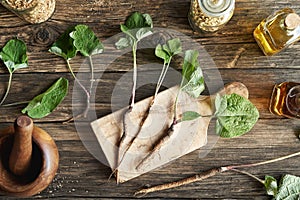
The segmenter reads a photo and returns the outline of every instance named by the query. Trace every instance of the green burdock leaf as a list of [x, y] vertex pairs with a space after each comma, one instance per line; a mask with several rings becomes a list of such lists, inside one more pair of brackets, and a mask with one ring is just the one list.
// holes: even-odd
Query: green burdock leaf
[[70, 37], [74, 40], [73, 43], [76, 48], [82, 55], [87, 57], [90, 56], [102, 53], [104, 48], [102, 44], [91, 29], [88, 26], [84, 25], [77, 25], [74, 30], [70, 33]]
[[220, 113], [224, 112], [224, 111], [227, 107], [227, 99], [222, 98], [220, 94], [217, 94], [215, 98], [215, 115], [219, 115], [217, 114]]
[[0, 58], [4, 63], [10, 73], [12, 73], [16, 70], [21, 68], [25, 68], [28, 67], [28, 58], [26, 52], [27, 50], [26, 45], [22, 40], [16, 39], [10, 39], [3, 48], [0, 53]]
[[165, 63], [169, 63], [172, 56], [176, 55], [182, 52], [182, 50], [181, 43], [179, 38], [175, 38], [175, 39], [168, 40], [166, 44], [163, 45], [159, 44], [156, 46], [155, 53], [156, 56], [164, 60]]
[[229, 138], [239, 136], [251, 130], [257, 121], [259, 117], [259, 113], [256, 107], [247, 99], [239, 95], [235, 94], [226, 95], [222, 96], [221, 100], [219, 100], [218, 105], [222, 105], [217, 109], [218, 111], [215, 115], [217, 119], [216, 128], [216, 133], [222, 137]]
[[277, 194], [278, 190], [277, 180], [274, 177], [270, 176], [265, 176], [265, 180], [264, 183], [266, 190], [267, 194], [273, 196], [275, 196]]
[[181, 85], [181, 89], [191, 96], [195, 98], [199, 97], [200, 94], [204, 91], [205, 87], [203, 74], [198, 61], [199, 52], [195, 50], [187, 50], [185, 54], [182, 72], [183, 80], [182, 84]]
[[116, 43], [115, 45], [117, 49], [120, 49], [128, 47], [133, 45], [133, 44], [138, 42], [144, 38], [147, 37], [152, 34], [153, 23], [150, 15], [148, 14], [142, 14], [139, 12], [134, 12], [126, 19], [125, 24], [121, 24], [120, 27], [121, 31], [126, 34], [127, 37], [123, 38], [120, 38]]
[[67, 94], [68, 92], [68, 80], [64, 78], [60, 78], [45, 92], [37, 96], [31, 100], [27, 106], [27, 107], [22, 110], [22, 113], [26, 113], [32, 118], [42, 118], [50, 114], [62, 101]]
[[49, 52], [53, 53], [59, 56], [64, 58], [65, 60], [69, 60], [76, 56], [77, 51], [76, 48], [73, 43], [74, 41], [74, 39], [70, 37], [70, 33], [74, 31], [75, 29], [75, 27], [70, 27], [63, 33], [51, 47], [49, 50]]
[[287, 174], [282, 177], [280, 182], [278, 191], [276, 195], [274, 196], [273, 200], [298, 200], [300, 196], [300, 177], [299, 177], [292, 175]]
[[187, 111], [183, 113], [182, 116], [181, 121], [190, 121], [198, 118], [202, 116], [198, 113], [193, 111]]
[[115, 43], [116, 48], [118, 49], [122, 49], [126, 48], [130, 46], [132, 46], [133, 42], [131, 38], [120, 38], [118, 42]]
[[127, 18], [124, 25], [130, 30], [131, 29], [141, 28], [148, 27], [153, 28], [153, 25], [151, 17], [149, 14], [142, 14], [139, 12], [134, 12]]

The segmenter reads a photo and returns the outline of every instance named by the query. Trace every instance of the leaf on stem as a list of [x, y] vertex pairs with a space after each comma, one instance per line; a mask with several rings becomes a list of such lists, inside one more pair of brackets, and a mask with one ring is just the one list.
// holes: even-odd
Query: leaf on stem
[[3, 48], [0, 53], [0, 58], [4, 63], [10, 73], [12, 73], [16, 70], [21, 68], [25, 68], [28, 67], [28, 58], [26, 52], [27, 50], [26, 45], [22, 40], [16, 39], [10, 39]]
[[182, 51], [181, 43], [179, 38], [175, 38], [175, 39], [168, 40], [166, 44], [163, 45], [159, 44], [156, 46], [155, 53], [156, 56], [164, 60], [165, 63], [169, 63], [172, 56], [176, 55], [181, 53]]
[[27, 106], [27, 107], [22, 110], [22, 113], [26, 113], [32, 118], [42, 118], [50, 114], [62, 101], [67, 94], [68, 92], [68, 80], [64, 78], [60, 78], [45, 92], [37, 96], [31, 100]]
[[204, 91], [205, 87], [203, 74], [201, 68], [200, 68], [198, 59], [199, 53], [197, 50], [187, 50], [185, 54], [182, 72], [183, 80], [180, 87], [181, 89], [191, 96], [195, 98], [199, 97], [200, 94]]
[[229, 138], [239, 136], [251, 130], [257, 121], [259, 117], [259, 113], [256, 107], [247, 99], [234, 93], [233, 94], [227, 95], [222, 96], [218, 103], [217, 102], [218, 107], [218, 111], [215, 115], [217, 119], [216, 126], [216, 133], [222, 137]]
[[224, 111], [227, 107], [227, 99], [222, 98], [220, 94], [217, 94], [215, 98], [215, 115], [219, 115], [217, 114], [220, 113], [224, 112]]
[[181, 121], [190, 121], [198, 118], [202, 116], [198, 113], [193, 111], [187, 111], [183, 113], [182, 116]]
[[270, 176], [265, 176], [264, 184], [266, 189], [267, 194], [273, 196], [275, 196], [277, 194], [278, 190], [277, 180], [274, 177]]
[[102, 53], [104, 48], [102, 44], [91, 29], [88, 26], [84, 25], [77, 25], [74, 30], [70, 33], [70, 37], [74, 40], [73, 43], [73, 44], [78, 51], [84, 56], [90, 56]]
[[132, 14], [126, 19], [125, 24], [121, 24], [120, 27], [121, 31], [126, 34], [126, 37], [120, 38], [118, 42], [114, 43], [117, 49], [121, 49], [126, 48], [133, 45], [133, 43], [135, 43], [152, 34], [152, 31], [153, 25], [151, 16], [148, 14], [142, 14], [139, 12], [135, 12]]
[[59, 56], [64, 58], [65, 60], [69, 60], [76, 56], [77, 51], [75, 46], [73, 45], [74, 39], [70, 37], [70, 33], [74, 31], [75, 29], [75, 27], [70, 27], [59, 37], [57, 41], [53, 44], [49, 50], [49, 52], [53, 53]]
[[283, 176], [281, 179], [278, 190], [277, 194], [275, 195], [273, 199], [275, 200], [290, 199], [299, 199], [300, 191], [300, 177], [295, 176], [287, 174], [288, 175]]

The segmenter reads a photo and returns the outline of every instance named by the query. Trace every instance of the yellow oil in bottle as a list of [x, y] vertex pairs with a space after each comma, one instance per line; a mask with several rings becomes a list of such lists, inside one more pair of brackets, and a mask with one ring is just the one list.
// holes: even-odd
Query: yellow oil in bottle
[[265, 55], [270, 56], [275, 54], [283, 50], [283, 49], [296, 42], [300, 39], [300, 17], [293, 10], [289, 8], [284, 9], [277, 12], [265, 19], [258, 25], [253, 34], [255, 39]]
[[272, 94], [270, 101], [270, 105], [269, 108], [270, 112], [277, 115], [286, 117], [291, 118], [299, 118], [300, 120], [300, 83], [292, 82], [282, 82], [284, 83], [277, 84], [274, 86]]

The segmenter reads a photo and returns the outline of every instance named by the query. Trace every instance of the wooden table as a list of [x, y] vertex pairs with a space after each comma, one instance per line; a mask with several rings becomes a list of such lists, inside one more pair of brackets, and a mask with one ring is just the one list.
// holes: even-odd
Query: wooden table
[[[63, 76], [70, 80], [70, 89], [69, 94], [60, 106], [49, 116], [40, 120], [35, 120], [36, 124], [49, 132], [56, 142], [59, 149], [60, 159], [60, 167], [52, 184], [34, 198], [133, 198], [133, 193], [147, 184], [154, 185], [180, 179], [211, 168], [225, 165], [256, 162], [281, 156], [299, 151], [300, 143], [298, 138], [300, 126], [298, 120], [281, 118], [270, 113], [268, 109], [270, 97], [274, 84], [286, 81], [299, 81], [300, 73], [299, 69], [300, 63], [299, 57], [300, 43], [296, 44], [276, 56], [268, 58], [262, 54], [252, 35], [253, 31], [260, 21], [274, 11], [288, 6], [293, 8], [300, 14], [300, 2], [295, 0], [281, 1], [268, 0], [264, 1], [246, 0], [237, 0], [235, 12], [231, 21], [222, 29], [215, 33], [206, 34], [193, 32], [190, 28], [187, 17], [190, 0], [171, 0], [145, 1], [121, 0], [117, 1], [101, 0], [71, 1], [57, 1], [56, 11], [50, 20], [38, 25], [29, 25], [4, 8], [0, 5], [0, 44], [1, 48], [10, 38], [17, 37], [25, 41], [28, 47], [29, 67], [18, 71], [14, 74], [12, 88], [6, 103], [29, 100], [47, 88], [59, 77]], [[260, 118], [252, 131], [238, 138], [230, 139], [219, 139], [212, 149], [205, 158], [198, 158], [199, 150], [179, 159], [163, 167], [123, 184], [117, 185], [114, 180], [108, 180], [111, 170], [96, 159], [84, 148], [73, 123], [65, 125], [61, 123], [72, 116], [72, 93], [73, 81], [63, 60], [47, 51], [52, 43], [71, 25], [82, 24], [88, 24], [102, 41], [120, 32], [119, 26], [130, 13], [135, 10], [148, 13], [153, 17], [155, 27], [169, 28], [187, 35], [203, 46], [214, 60], [222, 76], [224, 83], [239, 81], [244, 83], [248, 87], [250, 94], [250, 99], [256, 106], [260, 113]], [[269, 199], [260, 183], [244, 175], [229, 172], [202, 181], [174, 189], [150, 194], [146, 197], [155, 199], [163, 198], [234, 199]], [[99, 82], [95, 105], [97, 117], [105, 116], [111, 112], [110, 98], [116, 81], [132, 67], [129, 53], [126, 62], [114, 62], [109, 68], [105, 70]], [[293, 158], [289, 160], [246, 170], [262, 178], [267, 174], [279, 178], [284, 174], [288, 173], [300, 176], [299, 167], [300, 163], [299, 158]], [[24, 105], [6, 108], [0, 106], [0, 129], [10, 125], [20, 113]], [[0, 94], [4, 93], [8, 78], [8, 73], [1, 63], [0, 86]], [[138, 92], [138, 100], [152, 95], [154, 85], [141, 88]], [[75, 72], [80, 68], [83, 58], [78, 56], [72, 62]], [[140, 63], [147, 62], [140, 58]], [[175, 64], [174, 69], [180, 69]]]

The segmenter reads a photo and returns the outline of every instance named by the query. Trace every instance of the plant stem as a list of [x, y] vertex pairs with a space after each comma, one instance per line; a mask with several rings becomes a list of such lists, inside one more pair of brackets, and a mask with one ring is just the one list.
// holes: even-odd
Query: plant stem
[[228, 170], [241, 168], [245, 168], [258, 166], [272, 163], [284, 160], [290, 158], [300, 155], [300, 152], [296, 152], [298, 153], [295, 153], [285, 156], [274, 159], [269, 160], [261, 162], [249, 164], [237, 165], [229, 166], [225, 167], [229, 169]]
[[9, 107], [19, 105], [26, 104], [30, 102], [31, 101], [21, 101], [23, 102], [18, 102], [7, 104], [2, 105], [2, 107]]
[[7, 97], [10, 90], [12, 79], [12, 74], [14, 73], [10, 72], [9, 73], [9, 79], [7, 89], [5, 94], [0, 103], [0, 107], [2, 105]]
[[90, 107], [90, 93], [80, 81], [75, 75], [70, 64], [70, 61], [68, 60], [66, 60], [68, 68], [74, 79], [83, 90], [85, 92], [86, 96], [86, 106], [83, 112], [80, 114], [74, 117], [72, 117], [63, 123], [68, 123], [75, 120], [76, 119], [82, 117], [86, 118], [88, 112]]
[[257, 177], [252, 174], [249, 173], [245, 171], [243, 171], [236, 169], [231, 169], [231, 170], [239, 173], [244, 174], [254, 179], [263, 184], [264, 184], [264, 181]]
[[66, 59], [68, 60], [66, 60], [68, 68], [70, 72], [75, 80], [77, 79], [74, 73], [70, 64], [70, 60]]
[[94, 77], [94, 67], [93, 63], [92, 58], [91, 56], [88, 56], [90, 65], [91, 74], [90, 87], [89, 92], [91, 96], [94, 80], [95, 82]]
[[171, 56], [169, 61], [168, 63], [164, 63], [163, 68], [161, 72], [160, 76], [158, 80], [155, 92], [154, 99], [155, 99], [162, 84], [164, 79], [165, 79], [166, 74], [170, 65], [172, 58], [172, 56]]
[[133, 83], [132, 90], [131, 101], [130, 108], [131, 110], [134, 106], [135, 102], [135, 98], [137, 82], [137, 62], [136, 58], [137, 50], [137, 43], [136, 40], [133, 44], [132, 48], [133, 56]]
[[261, 162], [248, 164], [237, 165], [233, 165], [222, 167], [215, 168], [208, 171], [197, 174], [191, 177], [187, 178], [177, 181], [160, 185], [155, 186], [137, 191], [134, 195], [136, 196], [139, 195], [145, 195], [152, 192], [164, 190], [173, 188], [202, 180], [210, 177], [216, 175], [216, 174], [225, 172], [230, 170], [240, 172], [252, 177], [260, 182], [263, 181], [249, 173], [245, 173], [242, 171], [236, 169], [241, 168], [245, 168], [254, 167], [258, 166], [272, 163], [280, 161], [300, 155], [300, 151], [292, 154], [274, 159], [269, 160]]

